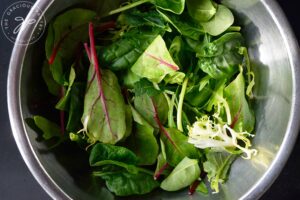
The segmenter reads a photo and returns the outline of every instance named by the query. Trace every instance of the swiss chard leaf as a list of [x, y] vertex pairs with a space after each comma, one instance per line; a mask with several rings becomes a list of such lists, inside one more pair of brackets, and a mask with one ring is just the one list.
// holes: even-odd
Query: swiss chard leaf
[[219, 183], [223, 183], [227, 180], [229, 173], [231, 165], [237, 156], [235, 155], [224, 152], [209, 152], [206, 154], [207, 160], [203, 165], [204, 169], [204, 170], [207, 174], [207, 176], [211, 184], [211, 188], [216, 192], [218, 193], [219, 191]]
[[[155, 115], [157, 114], [161, 122], [162, 123], [164, 124], [167, 120], [168, 116], [168, 110], [167, 101], [164, 95], [161, 92], [161, 94], [151, 97], [145, 94], [141, 96], [136, 96], [134, 99], [134, 106], [136, 109], [150, 125], [158, 129], [159, 129], [159, 127], [155, 119]], [[157, 109], [157, 113], [156, 112], [153, 107], [153, 101]]]
[[200, 174], [200, 168], [198, 164], [198, 160], [185, 157], [174, 169], [169, 176], [165, 179], [163, 181], [160, 186], [163, 190], [170, 191], [177, 191], [190, 185], [196, 180], [199, 178]]
[[[100, 93], [100, 88], [98, 80], [94, 74], [95, 72], [92, 64], [89, 71], [88, 82], [84, 102], [84, 110], [82, 118], [82, 122], [85, 130], [87, 134], [92, 141], [101, 141], [99, 142], [114, 144], [119, 141], [125, 136], [126, 132], [126, 119], [125, 104], [117, 78], [114, 73], [108, 70], [102, 70], [102, 90]], [[100, 95], [104, 95], [102, 99]]]
[[197, 159], [201, 156], [200, 155], [198, 151], [193, 145], [188, 143], [188, 137], [176, 129], [172, 128], [164, 128], [163, 134], [162, 132], [161, 135], [161, 139], [164, 144], [166, 156], [167, 161], [170, 165], [175, 167], [184, 157], [188, 157], [190, 158]]
[[33, 118], [36, 125], [43, 133], [43, 135], [42, 135], [45, 140], [47, 140], [51, 139], [55, 137], [62, 137], [62, 135], [60, 127], [55, 123], [41, 116], [34, 116]]
[[155, 163], [157, 156], [159, 152], [159, 148], [158, 144], [154, 135], [154, 129], [149, 123], [145, 121], [141, 115], [132, 107], [131, 108], [132, 112], [135, 123], [134, 130], [131, 136], [127, 139], [128, 143], [128, 147], [136, 154], [139, 159], [138, 165], [151, 165]]
[[240, 72], [236, 79], [231, 82], [224, 90], [224, 96], [226, 99], [228, 103], [230, 110], [231, 117], [233, 120], [231, 126], [233, 128], [238, 131], [246, 131], [250, 133], [253, 131], [255, 123], [255, 119], [253, 111], [250, 108], [245, 96], [245, 89], [246, 91], [244, 77], [242, 72]]
[[212, 1], [210, 0], [186, 0], [186, 2], [188, 10], [189, 15], [194, 19], [200, 22], [205, 22], [210, 20], [216, 13], [216, 9]]
[[131, 69], [134, 73], [141, 77], [147, 78], [148, 79], [152, 82], [157, 83], [161, 82], [166, 75], [177, 71], [179, 68], [173, 60], [168, 50], [164, 41], [160, 35], [155, 38], [155, 39], [147, 48], [144, 53], [140, 56]]
[[100, 51], [99, 59], [101, 60], [103, 66], [108, 68], [114, 71], [129, 69], [137, 60], [143, 53], [145, 50], [153, 41], [159, 34], [164, 32], [162, 29], [153, 27], [146, 27], [141, 27], [131, 29], [120, 39], [108, 46], [103, 48]]
[[234, 22], [234, 17], [231, 11], [226, 7], [222, 5], [218, 5], [217, 11], [213, 18], [210, 21], [206, 22], [202, 22], [201, 24], [206, 32], [213, 36], [217, 36], [221, 34], [227, 30]]
[[228, 33], [224, 35], [216, 40], [203, 46], [203, 47], [197, 54], [198, 58], [199, 56], [198, 67], [200, 68], [205, 72], [215, 79], [226, 78], [228, 79], [239, 70], [239, 65], [243, 63], [243, 55], [239, 54], [239, 49], [244, 43], [243, 39], [240, 33], [234, 32], [236, 33]]
[[105, 160], [111, 160], [120, 162], [128, 164], [136, 164], [138, 161], [138, 159], [134, 153], [128, 149], [124, 147], [111, 145], [107, 144], [97, 143], [98, 144], [94, 145], [90, 153], [89, 162], [91, 166], [95, 166], [97, 162]]
[[50, 67], [52, 73], [55, 81], [62, 85], [64, 84], [63, 73], [64, 69], [63, 66], [65, 65], [70, 66], [74, 60], [78, 48], [81, 43], [87, 40], [88, 36], [88, 22], [94, 19], [96, 15], [96, 13], [90, 10], [77, 8], [65, 12], [57, 17], [50, 23], [46, 40], [45, 48], [46, 54]]
[[121, 171], [117, 172], [97, 175], [99, 176], [106, 181], [106, 185], [110, 191], [114, 193], [118, 196], [140, 195], [149, 193], [150, 192], [156, 188], [159, 187], [159, 183], [153, 179], [153, 177], [149, 174], [145, 174], [147, 173], [140, 172], [136, 174], [133, 174], [126, 171]]
[[167, 162], [162, 152], [161, 154], [159, 154], [157, 158], [157, 162], [156, 169], [154, 175], [154, 179], [156, 180], [162, 175], [166, 176], [170, 174], [171, 170], [171, 168], [169, 164]]

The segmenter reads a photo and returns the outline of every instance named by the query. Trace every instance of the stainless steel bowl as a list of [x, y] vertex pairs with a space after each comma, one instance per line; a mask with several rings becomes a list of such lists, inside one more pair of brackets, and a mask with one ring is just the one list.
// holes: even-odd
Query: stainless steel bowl
[[[300, 67], [298, 46], [291, 29], [282, 11], [274, 0], [222, 0], [227, 5], [233, 9], [246, 37], [253, 66], [256, 76], [255, 99], [256, 97], [255, 108], [257, 121], [256, 128], [257, 135], [253, 141], [255, 148], [259, 149], [259, 154], [251, 160], [238, 159], [233, 165], [228, 182], [222, 186], [221, 192], [201, 199], [257, 199], [266, 191], [279, 174], [288, 158], [296, 139], [299, 128], [300, 112]], [[36, 142], [36, 133], [25, 124], [25, 119], [32, 116], [38, 108], [34, 107], [36, 99], [48, 101], [40, 86], [40, 70], [43, 59], [43, 42], [41, 41], [33, 45], [16, 45], [14, 48], [9, 69], [8, 84], [8, 105], [11, 124], [14, 136], [19, 149], [28, 167], [37, 180], [53, 199], [123, 199], [113, 197], [102, 185], [96, 184], [85, 166], [86, 159], [81, 152], [69, 150], [73, 147], [56, 149], [52, 152], [45, 151], [44, 143]], [[35, 6], [43, 11], [48, 21], [59, 12], [70, 6], [88, 1], [74, 0], [57, 1], [45, 0], [38, 0]], [[168, 193], [157, 191], [147, 196], [130, 198], [132, 199], [182, 199], [198, 199], [197, 193], [192, 197], [187, 196], [186, 192]], [[25, 41], [30, 38], [34, 28], [27, 29], [20, 32], [18, 40]], [[112, 3], [117, 1], [103, 0], [103, 4], [98, 9], [100, 14], [109, 7], [113, 7]], [[31, 12], [28, 17], [33, 17], [35, 13]], [[91, 3], [96, 0], [90, 0]]]

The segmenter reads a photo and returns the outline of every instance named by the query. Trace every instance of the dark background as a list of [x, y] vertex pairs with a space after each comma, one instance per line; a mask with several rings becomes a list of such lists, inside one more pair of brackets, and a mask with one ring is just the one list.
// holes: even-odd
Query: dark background
[[[0, 88], [1, 92], [0, 97], [0, 127], [1, 131], [0, 136], [0, 199], [7, 200], [13, 200], [17, 199], [24, 200], [32, 200], [39, 199], [48, 200], [50, 198], [37, 183], [29, 171], [22, 159], [12, 136], [8, 118], [6, 96], [6, 87], [7, 73], [10, 55], [12, 50], [13, 44], [5, 38], [2, 32], [0, 32]], [[261, 200], [288, 199], [300, 199], [300, 161], [297, 156], [300, 155], [300, 138], [299, 138], [289, 160], [281, 174], [277, 180], [265, 194]], [[289, 20], [293, 28], [298, 39], [300, 39], [300, 15], [297, 4], [297, 1], [293, 0], [278, 0]], [[0, 9], [0, 15], [10, 5], [18, 0], [1, 0]]]

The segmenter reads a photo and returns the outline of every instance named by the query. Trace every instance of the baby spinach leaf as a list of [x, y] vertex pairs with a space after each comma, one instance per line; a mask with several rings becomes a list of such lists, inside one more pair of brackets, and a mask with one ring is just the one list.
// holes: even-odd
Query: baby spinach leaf
[[164, 10], [172, 12], [176, 14], [180, 14], [183, 12], [185, 5], [185, 0], [137, 0], [139, 1], [135, 1], [132, 3], [111, 11], [110, 12], [109, 14], [111, 15], [128, 10], [136, 7], [145, 3], [151, 3], [155, 5], [155, 6]]
[[132, 89], [134, 88], [134, 84], [138, 82], [138, 81], [142, 78], [138, 76], [129, 69], [130, 70], [126, 70], [126, 72], [123, 72], [123, 76], [122, 79], [123, 85], [127, 88]]
[[34, 116], [33, 118], [36, 125], [43, 133], [43, 135], [42, 135], [45, 140], [48, 140], [55, 137], [62, 137], [62, 135], [60, 127], [55, 123], [41, 116]]
[[153, 179], [154, 178], [150, 175], [142, 172], [136, 173], [138, 174], [133, 174], [126, 171], [121, 171], [119, 172], [109, 173], [101, 175], [99, 176], [106, 181], [106, 185], [108, 189], [116, 195], [119, 196], [139, 195], [146, 194], [150, 192], [156, 188], [159, 187], [159, 183]]
[[187, 8], [188, 8], [188, 12], [191, 17], [199, 22], [206, 22], [210, 20], [216, 13], [216, 9], [214, 5], [211, 0], [186, 0]]
[[68, 114], [68, 118], [66, 128], [67, 131], [71, 132], [75, 132], [81, 128], [81, 118], [83, 110], [84, 93], [85, 89], [85, 84], [81, 83], [77, 83], [75, 82], [72, 87], [71, 91], [70, 92], [69, 103]]
[[203, 165], [204, 169], [204, 170], [207, 174], [207, 176], [211, 184], [211, 188], [216, 192], [218, 193], [219, 191], [219, 183], [223, 183], [227, 180], [231, 165], [237, 156], [226, 152], [209, 152], [206, 154], [207, 160]]
[[224, 35], [216, 40], [210, 43], [205, 44], [197, 53], [198, 58], [199, 56], [198, 67], [200, 68], [205, 72], [215, 79], [225, 78], [229, 78], [238, 71], [239, 65], [243, 63], [243, 55], [239, 54], [239, 49], [244, 43], [243, 39], [240, 33], [235, 32], [233, 33], [228, 33]]
[[141, 77], [144, 77], [148, 79], [152, 82], [157, 83], [161, 82], [166, 75], [176, 71], [180, 69], [179, 68], [173, 60], [170, 54], [169, 53], [165, 43], [161, 36], [160, 35], [155, 38], [155, 39], [147, 48], [144, 53], [140, 56], [131, 69], [134, 73]]
[[70, 72], [69, 77], [69, 81], [67, 85], [67, 92], [66, 90], [65, 94], [60, 100], [55, 107], [56, 109], [63, 110], [67, 110], [67, 105], [70, 98], [70, 93], [74, 82], [76, 77], [75, 71], [73, 67], [72, 66]]
[[213, 18], [210, 21], [206, 22], [202, 22], [201, 24], [206, 32], [213, 36], [217, 36], [221, 34], [227, 30], [233, 23], [234, 21], [234, 17], [232, 13], [227, 7], [222, 5], [218, 5], [217, 11]]
[[199, 24], [194, 21], [187, 13], [183, 13], [182, 15], [176, 15], [171, 13], [167, 13], [162, 11], [159, 11], [161, 14], [165, 19], [167, 21], [181, 34], [184, 36], [195, 40], [199, 40], [200, 36], [201, 36], [205, 33], [203, 27]]
[[160, 14], [160, 13], [155, 10], [148, 10], [147, 12], [143, 12], [137, 9], [134, 9], [127, 12], [123, 13], [119, 16], [118, 21], [121, 25], [126, 25], [131, 27], [148, 26], [157, 27], [161, 29], [168, 30], [170, 29], [166, 21]]
[[[126, 130], [126, 121], [125, 104], [118, 81], [116, 75], [112, 72], [108, 70], [102, 70], [102, 87], [103, 91], [100, 93], [98, 81], [94, 74], [95, 72], [92, 64], [89, 71], [88, 82], [84, 103], [84, 110], [82, 118], [82, 123], [86, 131], [89, 138], [93, 141], [101, 141], [99, 142], [114, 144], [119, 141], [125, 136]], [[102, 100], [101, 95], [105, 95]]]
[[142, 79], [135, 83], [134, 86], [134, 90], [135, 96], [140, 96], [145, 94], [149, 96], [150, 97], [155, 96], [161, 93], [161, 91], [154, 88], [153, 83], [149, 81], [145, 78], [142, 78]]
[[255, 118], [253, 112], [250, 108], [245, 96], [245, 82], [244, 77], [242, 71], [241, 71], [234, 81], [232, 81], [224, 90], [224, 96], [226, 99], [228, 103], [230, 110], [231, 117], [233, 120], [231, 126], [234, 129], [241, 132], [246, 131], [250, 133], [253, 131], [255, 123]]
[[190, 185], [196, 180], [199, 178], [200, 174], [200, 169], [198, 164], [198, 160], [185, 157], [174, 169], [169, 176], [165, 179], [163, 181], [160, 186], [163, 190], [170, 191], [177, 191]]
[[129, 69], [133, 65], [146, 49], [160, 33], [164, 33], [162, 29], [153, 27], [139, 27], [137, 28], [132, 28], [129, 32], [125, 33], [123, 37], [110, 45], [100, 50], [99, 59], [103, 62], [102, 65], [114, 71]]
[[42, 75], [43, 79], [45, 82], [47, 86], [48, 90], [51, 94], [55, 96], [59, 96], [61, 87], [54, 79], [51, 71], [48, 62], [45, 62], [42, 68]]
[[188, 158], [198, 159], [200, 155], [196, 148], [191, 144], [188, 143], [188, 137], [176, 129], [172, 128], [165, 128], [166, 133], [167, 132], [168, 136], [165, 135], [167, 134], [161, 134], [161, 139], [164, 144], [165, 148], [166, 158], [167, 161], [170, 165], [175, 167], [184, 157], [190, 157]]
[[205, 105], [211, 96], [214, 90], [215, 85], [215, 81], [209, 76], [207, 76], [202, 79], [201, 79], [199, 84], [188, 87], [187, 92], [185, 96], [185, 101], [189, 103], [191, 105], [195, 107], [201, 107]]
[[141, 96], [136, 96], [134, 99], [134, 106], [136, 109], [150, 125], [158, 129], [160, 128], [155, 120], [155, 118], [156, 112], [153, 107], [153, 101], [157, 109], [157, 114], [162, 124], [163, 124], [167, 121], [168, 115], [168, 110], [167, 101], [164, 95], [161, 92], [161, 94], [151, 97], [145, 94]]
[[110, 160], [122, 162], [128, 164], [136, 164], [138, 161], [138, 159], [134, 153], [128, 149], [124, 147], [107, 144], [97, 143], [98, 144], [94, 145], [90, 153], [89, 162], [91, 166], [95, 166], [97, 162], [105, 160]]
[[149, 123], [145, 121], [141, 115], [132, 107], [131, 108], [132, 112], [135, 123], [134, 130], [131, 136], [127, 139], [128, 143], [128, 148], [133, 150], [132, 151], [136, 154], [139, 159], [138, 165], [152, 165], [155, 163], [157, 156], [159, 152], [159, 148], [158, 144], [154, 135], [154, 129]]
[[181, 15], [184, 10], [185, 4], [185, 0], [154, 0], [155, 4], [157, 7], [167, 11], [172, 12], [179, 15], [180, 13]]

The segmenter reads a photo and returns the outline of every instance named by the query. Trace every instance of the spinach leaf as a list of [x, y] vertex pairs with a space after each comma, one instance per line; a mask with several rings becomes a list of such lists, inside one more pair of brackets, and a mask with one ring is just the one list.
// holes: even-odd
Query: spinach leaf
[[129, 69], [137, 60], [140, 56], [159, 34], [163, 33], [163, 29], [152, 27], [146, 27], [142, 26], [144, 27], [133, 28], [126, 32], [122, 38], [116, 41], [110, 45], [101, 49], [99, 55], [99, 60], [101, 60], [103, 67], [106, 67], [114, 71], [117, 71]]
[[154, 178], [150, 175], [142, 172], [136, 173], [138, 174], [133, 174], [126, 171], [119, 171], [119, 172], [94, 174], [98, 176], [99, 176], [106, 181], [106, 185], [109, 190], [119, 196], [139, 195], [146, 194], [150, 192], [156, 188], [159, 187], [159, 183], [153, 179]]
[[253, 112], [250, 108], [245, 96], [245, 82], [244, 77], [242, 71], [241, 71], [234, 81], [232, 81], [224, 90], [224, 97], [227, 101], [230, 109], [232, 121], [231, 127], [240, 132], [245, 131], [245, 130], [250, 133], [253, 131], [255, 123], [255, 118]]
[[110, 160], [122, 162], [128, 164], [136, 164], [138, 161], [138, 159], [134, 153], [128, 149], [124, 147], [107, 144], [97, 143], [98, 144], [94, 145], [90, 153], [89, 162], [91, 166], [95, 166], [97, 162], [105, 160]]
[[48, 90], [51, 94], [55, 96], [59, 96], [61, 88], [61, 87], [54, 79], [51, 71], [48, 62], [45, 62], [42, 68], [42, 75], [43, 79], [45, 82], [47, 86]]
[[212, 1], [210, 0], [186, 0], [186, 2], [188, 10], [189, 15], [194, 19], [200, 22], [206, 22], [210, 20], [216, 13], [216, 9]]
[[170, 191], [177, 191], [190, 185], [196, 180], [199, 178], [200, 174], [200, 168], [198, 164], [198, 160], [192, 159], [185, 157], [174, 169], [169, 176], [165, 179], [163, 181], [160, 186], [163, 190]]
[[[157, 114], [162, 124], [163, 124], [167, 121], [168, 115], [168, 110], [167, 101], [164, 95], [161, 92], [161, 94], [151, 97], [145, 94], [141, 96], [135, 96], [134, 101], [134, 106], [136, 109], [150, 125], [158, 129], [159, 129], [159, 127], [155, 119], [156, 114]], [[153, 101], [157, 109], [157, 113], [153, 107]]]
[[133, 89], [134, 88], [134, 84], [138, 82], [138, 81], [142, 78], [138, 76], [129, 69], [130, 70], [126, 70], [126, 72], [123, 72], [122, 82], [125, 87], [131, 89]]
[[154, 88], [153, 83], [149, 81], [145, 78], [142, 78], [142, 79], [135, 83], [134, 86], [134, 90], [135, 96], [141, 96], [145, 94], [149, 96], [150, 97], [158, 95], [162, 92], [161, 91]]
[[187, 90], [187, 92], [185, 96], [185, 101], [187, 102], [191, 105], [195, 107], [203, 107], [207, 102], [211, 96], [214, 90], [215, 85], [215, 81], [210, 76], [206, 76], [200, 80], [199, 84], [189, 86]]
[[216, 192], [218, 193], [219, 191], [219, 183], [223, 183], [227, 180], [231, 165], [235, 159], [236, 155], [229, 154], [225, 152], [210, 152], [206, 153], [207, 161], [203, 163], [204, 170], [207, 174], [207, 176], [211, 184], [211, 188]]
[[63, 110], [67, 110], [67, 105], [69, 101], [70, 97], [70, 93], [74, 82], [76, 77], [75, 71], [73, 67], [71, 67], [69, 78], [69, 82], [67, 84], [67, 91], [66, 91], [64, 96], [62, 97], [55, 107], [56, 109]]
[[132, 8], [134, 8], [142, 4], [147, 3], [151, 3], [155, 5], [157, 7], [164, 10], [175, 13], [176, 14], [180, 14], [183, 12], [185, 5], [185, 0], [139, 0], [132, 3], [119, 8], [111, 11], [108, 13], [111, 15], [128, 10]]
[[205, 32], [202, 26], [194, 21], [187, 13], [183, 13], [182, 15], [176, 15], [171, 13], [167, 13], [162, 11], [159, 11], [161, 14], [165, 19], [167, 21], [182, 35], [189, 38], [196, 40], [199, 40], [200, 36], [204, 35]]
[[85, 84], [75, 82], [72, 87], [71, 91], [70, 92], [69, 102], [68, 113], [68, 119], [66, 127], [66, 130], [70, 132], [75, 132], [81, 128], [81, 118], [83, 110], [84, 93], [85, 89]]
[[176, 71], [180, 69], [179, 68], [173, 60], [169, 52], [163, 39], [159, 34], [155, 39], [148, 47], [145, 51], [138, 59], [132, 67], [131, 70], [136, 74], [141, 77], [147, 78], [148, 79], [152, 82], [157, 83], [161, 82], [166, 75]]
[[235, 32], [233, 33], [228, 33], [217, 39], [212, 42], [205, 44], [197, 53], [198, 58], [199, 56], [198, 67], [215, 79], [219, 79], [224, 78], [230, 79], [230, 77], [238, 71], [239, 65], [243, 63], [243, 55], [239, 54], [239, 49], [244, 43], [243, 39], [240, 33]]
[[134, 130], [130, 137], [127, 139], [128, 143], [128, 148], [132, 150], [137, 156], [139, 159], [138, 165], [152, 165], [155, 163], [157, 156], [159, 152], [159, 148], [158, 144], [154, 135], [154, 129], [149, 123], [145, 121], [139, 113], [132, 107], [131, 108], [132, 112], [135, 123]]
[[226, 7], [222, 5], [218, 5], [217, 11], [213, 18], [209, 21], [207, 22], [202, 22], [201, 24], [206, 32], [213, 36], [217, 36], [221, 34], [227, 30], [233, 23], [234, 21], [234, 17], [231, 11]]
[[193, 145], [188, 143], [188, 137], [176, 129], [172, 128], [164, 128], [165, 133], [162, 133], [160, 137], [164, 145], [166, 155], [166, 159], [167, 161], [170, 165], [175, 167], [184, 157], [188, 157], [190, 158], [197, 159], [201, 156], [200, 155], [198, 151]]
[[43, 133], [43, 135], [42, 135], [45, 140], [47, 140], [51, 139], [55, 137], [62, 137], [62, 135], [60, 127], [55, 123], [41, 116], [34, 116], [33, 118], [36, 125]]
[[118, 22], [122, 25], [133, 27], [146, 26], [158, 27], [158, 28], [170, 31], [170, 27], [168, 25], [166, 21], [160, 14], [160, 13], [155, 10], [148, 10], [147, 12], [143, 12], [137, 9], [133, 9], [129, 11], [121, 14], [118, 19]]
[[46, 40], [45, 49], [47, 58], [50, 65], [50, 68], [54, 78], [58, 83], [62, 85], [64, 84], [63, 73], [63, 66], [70, 66], [74, 60], [77, 50], [80, 44], [85, 41], [88, 37], [88, 22], [92, 20], [96, 17], [96, 13], [90, 10], [77, 8], [65, 12], [57, 17], [50, 23]]

